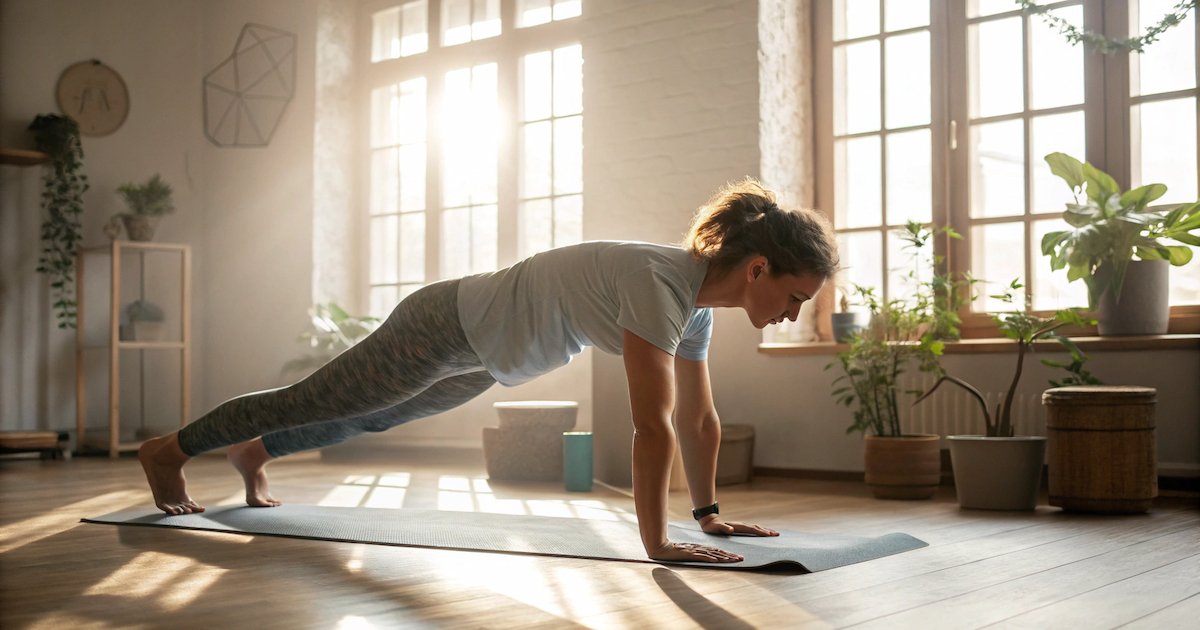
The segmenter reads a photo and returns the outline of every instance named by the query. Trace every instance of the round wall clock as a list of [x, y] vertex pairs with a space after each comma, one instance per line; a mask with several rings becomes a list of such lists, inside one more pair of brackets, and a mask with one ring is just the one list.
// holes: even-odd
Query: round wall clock
[[78, 123], [82, 136], [103, 136], [111, 134], [123, 124], [129, 111], [129, 95], [124, 81], [113, 69], [94, 59], [73, 64], [64, 70], [59, 78], [56, 90], [57, 102], [61, 111]]

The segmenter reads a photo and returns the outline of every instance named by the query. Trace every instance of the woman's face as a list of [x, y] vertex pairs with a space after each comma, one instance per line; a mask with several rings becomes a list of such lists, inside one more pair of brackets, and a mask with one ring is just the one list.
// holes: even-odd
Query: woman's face
[[815, 297], [825, 283], [825, 279], [815, 274], [787, 275], [772, 275], [764, 257], [751, 262], [747, 269], [747, 279], [746, 296], [743, 306], [752, 324], [760, 329], [769, 324], [777, 324], [786, 320], [795, 321], [803, 303]]

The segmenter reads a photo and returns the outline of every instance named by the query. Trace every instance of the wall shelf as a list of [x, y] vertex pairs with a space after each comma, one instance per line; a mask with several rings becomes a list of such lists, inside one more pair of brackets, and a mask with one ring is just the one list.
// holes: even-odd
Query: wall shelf
[[0, 164], [23, 166], [31, 166], [41, 164], [49, 161], [49, 156], [45, 153], [39, 151], [19, 149], [0, 148]]

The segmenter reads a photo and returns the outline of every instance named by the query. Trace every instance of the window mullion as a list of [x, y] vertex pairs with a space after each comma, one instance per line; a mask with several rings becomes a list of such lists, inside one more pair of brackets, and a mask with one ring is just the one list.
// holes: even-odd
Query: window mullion
[[[1095, 134], [1104, 138], [1098, 152], [1089, 151], [1089, 160], [1112, 176], [1123, 189], [1128, 187], [1131, 180], [1131, 152], [1132, 132], [1129, 113], [1130, 73], [1129, 53], [1123, 52], [1108, 55], [1092, 52], [1087, 55], [1098, 59], [1102, 80], [1100, 110], [1104, 127]], [[1106, 37], [1125, 38], [1128, 32], [1130, 6], [1128, 0], [1114, 0], [1104, 3], [1099, 25]]]
[[969, 245], [970, 229], [968, 214], [969, 194], [970, 123], [968, 107], [970, 83], [968, 79], [969, 56], [965, 7], [962, 3], [934, 3], [944, 8], [943, 22], [945, 26], [946, 70], [947, 142], [942, 146], [946, 156], [945, 174], [946, 178], [947, 223], [966, 238], [948, 241], [948, 269], [959, 272], [967, 272], [971, 266]]
[[[427, 78], [426, 192], [425, 215], [425, 284], [431, 283], [442, 277], [441, 261], [442, 185], [441, 117], [445, 86], [445, 69], [436, 65]], [[430, 52], [441, 49], [441, 2], [430, 0], [428, 14]]]

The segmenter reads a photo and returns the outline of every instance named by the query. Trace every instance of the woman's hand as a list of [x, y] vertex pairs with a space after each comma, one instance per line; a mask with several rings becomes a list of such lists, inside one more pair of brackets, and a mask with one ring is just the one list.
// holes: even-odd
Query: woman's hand
[[675, 543], [668, 541], [647, 555], [654, 560], [721, 563], [738, 562], [744, 560], [742, 556], [714, 547], [692, 543]]
[[767, 537], [778, 536], [779, 532], [756, 525], [738, 522], [725, 522], [717, 515], [709, 515], [700, 520], [700, 524], [703, 531], [710, 534], [723, 535], [731, 535], [735, 534]]

